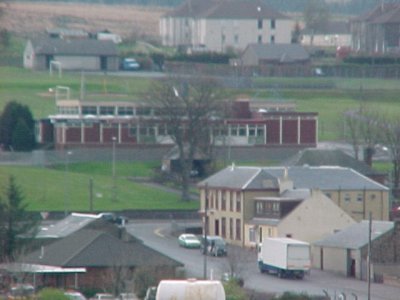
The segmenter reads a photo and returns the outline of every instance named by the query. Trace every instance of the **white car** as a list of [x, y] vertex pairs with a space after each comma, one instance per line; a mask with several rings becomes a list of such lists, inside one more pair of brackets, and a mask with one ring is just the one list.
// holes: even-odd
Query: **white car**
[[178, 238], [178, 242], [180, 246], [187, 248], [200, 248], [201, 244], [201, 243], [197, 236], [193, 234], [185, 233], [186, 234], [181, 234]]

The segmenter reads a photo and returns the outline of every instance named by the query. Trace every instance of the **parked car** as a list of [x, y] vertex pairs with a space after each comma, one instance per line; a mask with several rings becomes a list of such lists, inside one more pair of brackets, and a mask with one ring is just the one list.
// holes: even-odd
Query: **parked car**
[[27, 283], [23, 284], [17, 284], [11, 287], [8, 294], [8, 298], [6, 299], [14, 299], [29, 298], [34, 296], [35, 292], [34, 286], [30, 284], [25, 284]]
[[121, 66], [122, 70], [132, 71], [141, 69], [140, 68], [140, 64], [135, 60], [137, 59], [131, 58], [124, 58]]
[[[201, 239], [201, 246], [200, 248], [202, 253], [204, 254], [215, 256], [226, 256], [227, 254], [227, 246], [225, 241], [222, 237], [218, 236], [207, 236], [206, 240], [204, 236]], [[206, 244], [206, 252], [205, 254], [204, 248]]]
[[94, 295], [95, 296], [89, 299], [91, 300], [116, 300], [116, 299], [112, 294], [106, 293], [98, 293]]
[[74, 300], [86, 300], [85, 296], [83, 296], [80, 292], [74, 291], [66, 291], [65, 293], [64, 291], [64, 295], [68, 297], [69, 299]]
[[183, 233], [185, 234], [181, 234], [178, 238], [178, 242], [180, 246], [187, 248], [200, 248], [201, 244], [201, 243], [197, 236], [193, 234]]

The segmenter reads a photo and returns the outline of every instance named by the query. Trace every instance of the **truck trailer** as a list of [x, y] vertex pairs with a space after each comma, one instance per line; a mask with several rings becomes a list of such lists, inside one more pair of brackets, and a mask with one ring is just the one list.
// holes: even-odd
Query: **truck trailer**
[[158, 300], [215, 300], [226, 300], [225, 290], [221, 282], [216, 280], [204, 280], [188, 279], [186, 280], [161, 280], [158, 286], [155, 299]]
[[301, 241], [290, 238], [265, 238], [258, 248], [258, 266], [261, 273], [265, 273], [275, 274], [282, 278], [297, 278], [301, 279], [304, 277], [305, 273], [309, 271], [311, 266], [310, 249], [310, 244], [306, 242]]

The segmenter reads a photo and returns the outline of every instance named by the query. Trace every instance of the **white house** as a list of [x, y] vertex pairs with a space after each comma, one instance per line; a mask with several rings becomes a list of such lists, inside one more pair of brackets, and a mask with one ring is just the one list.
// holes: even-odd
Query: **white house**
[[164, 15], [160, 20], [160, 32], [162, 40], [162, 44], [166, 46], [184, 46], [194, 50], [201, 50], [220, 52], [225, 52], [230, 49], [238, 51], [244, 50], [248, 44], [257, 43], [291, 43], [291, 35], [295, 25], [295, 21], [263, 3], [259, 0], [252, 1], [248, 0], [229, 1], [225, 0], [220, 1], [212, 0], [189, 0], [176, 9]]

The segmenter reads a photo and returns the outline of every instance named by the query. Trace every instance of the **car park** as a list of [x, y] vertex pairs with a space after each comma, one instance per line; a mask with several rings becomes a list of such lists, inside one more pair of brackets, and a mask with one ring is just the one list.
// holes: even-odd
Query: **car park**
[[215, 256], [226, 256], [227, 254], [227, 246], [225, 241], [222, 237], [218, 236], [206, 236], [208, 237], [203, 236], [201, 239], [201, 252], [204, 254]]
[[201, 243], [197, 236], [193, 234], [187, 233], [183, 233], [185, 234], [181, 234], [178, 238], [178, 242], [180, 246], [187, 248], [200, 248], [201, 244]]

